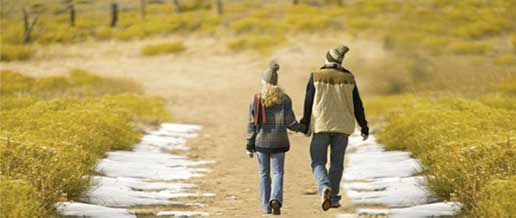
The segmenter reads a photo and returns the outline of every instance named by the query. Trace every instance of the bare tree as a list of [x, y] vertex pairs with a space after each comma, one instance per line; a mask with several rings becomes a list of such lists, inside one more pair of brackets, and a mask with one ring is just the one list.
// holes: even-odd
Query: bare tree
[[35, 17], [32, 21], [31, 23], [30, 19], [30, 15], [28, 11], [24, 8], [22, 9], [24, 24], [24, 30], [23, 41], [25, 44], [30, 43], [31, 39], [31, 33], [33, 29], [33, 28], [37, 22], [39, 17], [39, 13], [37, 13]]

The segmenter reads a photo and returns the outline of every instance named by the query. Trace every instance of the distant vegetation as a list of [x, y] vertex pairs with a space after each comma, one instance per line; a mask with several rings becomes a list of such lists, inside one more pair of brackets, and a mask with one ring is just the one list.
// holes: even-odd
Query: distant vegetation
[[141, 50], [142, 55], [151, 56], [162, 54], [169, 54], [180, 53], [187, 49], [186, 48], [183, 44], [182, 42], [171, 42], [169, 43], [161, 43], [149, 45], [144, 46]]
[[[39, 17], [31, 33], [31, 43], [24, 45], [24, 26], [19, 13], [6, 14], [2, 18], [1, 61], [26, 60], [34, 56], [33, 44], [71, 43], [89, 40], [136, 40], [151, 36], [172, 34], [186, 36], [194, 34], [218, 38], [231, 51], [253, 50], [266, 53], [288, 42], [291, 35], [299, 33], [326, 34], [345, 34], [362, 39], [381, 42], [389, 57], [373, 65], [361, 66], [362, 80], [366, 81], [365, 88], [369, 94], [398, 94], [408, 92], [447, 92], [474, 97], [487, 93], [489, 86], [516, 75], [516, 17], [512, 12], [516, 10], [516, 5], [513, 1], [501, 0], [484, 1], [480, 0], [454, 1], [433, 0], [427, 1], [361, 0], [338, 1], [316, 0], [275, 2], [264, 3], [258, 0], [240, 1], [225, 0], [222, 15], [214, 11], [213, 1], [203, 0], [181, 0], [179, 7], [170, 1], [148, 1], [143, 10], [137, 2], [119, 1], [115, 25], [113, 19], [112, 4], [105, 2], [74, 3], [76, 12], [73, 27], [70, 20], [69, 5], [32, 0], [27, 3], [38, 3], [39, 7], [29, 10], [30, 22]], [[144, 55], [181, 51], [179, 46], [158, 48], [150, 46], [141, 50]]]
[[0, 70], [0, 116], [2, 121], [0, 127], [0, 209], [4, 217], [44, 217], [54, 214], [54, 204], [59, 201], [76, 199], [90, 187], [94, 163], [106, 152], [113, 149], [128, 149], [139, 140], [139, 129], [144, 125], [154, 125], [171, 118], [164, 108], [164, 103], [160, 98], [143, 96], [139, 85], [129, 80], [112, 78], [102, 78], [82, 70], [75, 69], [70, 71], [69, 76], [53, 76], [37, 78], [28, 77], [15, 71]]
[[[283, 38], [288, 34], [295, 32], [314, 32], [326, 30], [338, 30], [356, 35], [369, 32], [381, 34], [388, 48], [405, 47], [413, 47], [444, 50], [452, 49], [464, 54], [482, 54], [491, 50], [489, 46], [481, 45], [488, 39], [495, 37], [510, 38], [514, 41], [515, 16], [512, 12], [516, 9], [514, 2], [502, 0], [483, 1], [479, 0], [457, 1], [434, 0], [422, 2], [403, 2], [391, 0], [359, 0], [347, 1], [343, 4], [336, 4], [326, 1], [302, 1], [298, 4], [292, 5], [286, 2], [280, 3], [260, 3], [260, 1], [231, 1], [225, 5], [224, 14], [218, 15], [212, 12], [210, 1], [197, 0], [181, 1], [180, 10], [167, 1], [157, 4], [148, 4], [144, 9], [144, 13], [136, 8], [119, 12], [116, 26], [110, 27], [112, 16], [108, 2], [103, 5], [95, 3], [98, 7], [103, 6], [104, 10], [93, 10], [77, 12], [74, 24], [70, 24], [70, 15], [67, 10], [70, 5], [62, 6], [50, 3], [43, 3], [35, 13], [40, 15], [32, 33], [32, 41], [39, 43], [50, 43], [57, 42], [66, 43], [83, 41], [89, 38], [129, 40], [160, 34], [202, 32], [212, 33], [219, 29], [223, 32], [230, 29], [236, 37], [259, 35], [265, 35]], [[2, 43], [11, 44], [19, 44], [23, 42], [23, 28], [19, 16], [7, 16], [1, 20], [5, 31], [2, 35]], [[56, 15], [50, 14], [52, 10], [62, 11]], [[88, 7], [76, 4], [75, 8]]]

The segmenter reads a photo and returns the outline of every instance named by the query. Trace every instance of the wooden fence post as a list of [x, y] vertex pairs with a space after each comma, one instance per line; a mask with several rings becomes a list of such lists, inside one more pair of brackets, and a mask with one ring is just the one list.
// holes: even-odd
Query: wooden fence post
[[75, 9], [74, 4], [72, 4], [69, 6], [70, 20], [70, 26], [73, 26], [71, 27], [75, 26], [76, 14], [76, 13]]
[[110, 26], [113, 28], [114, 26], [115, 28], [118, 20], [118, 7], [117, 3], [112, 3], [111, 6], [111, 22]]

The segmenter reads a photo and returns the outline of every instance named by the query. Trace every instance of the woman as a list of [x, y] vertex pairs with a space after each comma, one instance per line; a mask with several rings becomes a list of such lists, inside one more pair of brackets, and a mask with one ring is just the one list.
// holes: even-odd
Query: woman
[[[251, 158], [256, 151], [259, 164], [260, 188], [260, 195], [263, 207], [264, 213], [279, 215], [281, 207], [283, 203], [283, 181], [285, 152], [289, 150], [290, 145], [287, 133], [287, 128], [296, 132], [305, 132], [307, 128], [303, 125], [298, 123], [294, 114], [290, 97], [277, 85], [279, 65], [274, 63], [270, 67], [263, 75], [262, 80], [262, 89], [261, 93], [255, 95], [250, 106], [247, 142], [247, 152]], [[270, 173], [272, 167], [272, 188]]]

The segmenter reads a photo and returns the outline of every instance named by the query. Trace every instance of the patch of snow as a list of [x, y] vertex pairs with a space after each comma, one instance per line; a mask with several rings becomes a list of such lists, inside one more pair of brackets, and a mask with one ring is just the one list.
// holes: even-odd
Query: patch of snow
[[[109, 177], [123, 177], [147, 179], [173, 180], [182, 179], [188, 179], [203, 176], [203, 173], [210, 171], [206, 169], [196, 168], [191, 168], [183, 166], [176, 166], [172, 167], [165, 165], [161, 164], [157, 161], [142, 162], [127, 160], [122, 161], [118, 161], [107, 159], [102, 159], [99, 163], [96, 169], [99, 172]], [[175, 162], [172, 160], [171, 164]]]
[[387, 178], [376, 180], [372, 182], [359, 182], [345, 183], [345, 188], [349, 197], [353, 203], [357, 204], [376, 205], [380, 204], [392, 207], [404, 207], [413, 206], [430, 202], [435, 201], [435, 199], [431, 197], [431, 193], [427, 189], [423, 187], [425, 181], [423, 177], [417, 176], [419, 177], [393, 178]]
[[127, 209], [119, 208], [113, 208], [96, 205], [83, 203], [71, 202], [61, 202], [56, 205], [57, 210], [62, 214], [66, 216], [88, 217], [93, 218], [103, 218], [107, 217], [114, 218], [137, 218], [132, 212]]
[[390, 207], [389, 209], [359, 209], [357, 214], [340, 214], [336, 217], [357, 217], [364, 214], [377, 215], [383, 215], [391, 217], [419, 217], [450, 216], [457, 213], [460, 208], [459, 203], [430, 203], [436, 200], [432, 195], [430, 191], [425, 188], [425, 179], [421, 176], [413, 176], [422, 170], [421, 164], [418, 160], [411, 158], [411, 153], [402, 151], [386, 151], [383, 145], [377, 143], [373, 135], [365, 143], [360, 136], [355, 133], [349, 137], [349, 143], [346, 158], [349, 164], [344, 168], [343, 183], [343, 189], [345, 189], [348, 196], [354, 204], [365, 205], [384, 205]]
[[356, 214], [338, 214], [337, 213], [336, 218], [357, 218]]
[[176, 183], [162, 183], [144, 182], [140, 180], [124, 178], [95, 177], [93, 182], [97, 185], [87, 192], [85, 200], [91, 203], [113, 207], [127, 207], [139, 205], [165, 205], [169, 204], [180, 205], [184, 205], [184, 203], [176, 202], [169, 200], [174, 198], [189, 197], [193, 197], [214, 196], [210, 193], [184, 193], [185, 189], [196, 187], [192, 185]]
[[411, 158], [411, 152], [395, 151], [385, 151], [382, 145], [376, 143], [374, 136], [371, 136], [365, 143], [358, 135], [352, 135], [350, 138], [348, 153], [346, 157], [349, 166], [345, 167], [343, 178], [346, 180], [361, 180], [396, 177], [407, 177], [415, 174], [421, 171], [421, 167], [419, 161]]
[[156, 216], [165, 216], [182, 217], [192, 217], [202, 216], [206, 216], [210, 215], [206, 212], [199, 212], [181, 211], [163, 211], [156, 213]]
[[424, 218], [433, 217], [448, 216], [452, 216], [456, 214], [460, 211], [460, 204], [451, 202], [445, 203], [441, 202], [440, 203], [436, 203], [420, 205], [411, 207], [404, 208], [382, 209], [358, 209], [358, 215], [382, 215], [389, 216], [389, 218]]
[[[128, 209], [110, 207], [128, 207], [142, 205], [168, 205], [204, 207], [206, 204], [173, 201], [180, 198], [193, 197], [207, 197], [216, 195], [212, 193], [197, 193], [187, 192], [191, 189], [198, 187], [194, 185], [174, 182], [159, 182], [155, 180], [182, 180], [202, 176], [210, 170], [196, 167], [205, 164], [214, 163], [214, 161], [190, 161], [187, 156], [168, 153], [168, 151], [179, 150], [186, 150], [190, 149], [185, 145], [186, 139], [197, 136], [196, 131], [201, 130], [200, 126], [194, 125], [172, 124], [162, 124], [160, 130], [152, 131], [142, 137], [141, 142], [133, 146], [133, 151], [118, 151], [108, 152], [105, 158], [99, 161], [95, 170], [104, 175], [94, 177], [93, 181], [95, 185], [88, 191], [82, 199], [92, 204], [64, 202], [58, 204], [58, 209], [67, 216], [103, 217], [135, 217]], [[178, 216], [204, 216], [205, 212], [178, 212]]]

